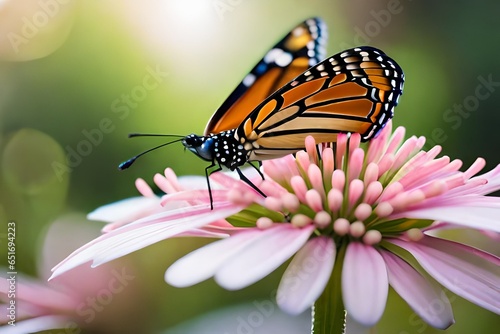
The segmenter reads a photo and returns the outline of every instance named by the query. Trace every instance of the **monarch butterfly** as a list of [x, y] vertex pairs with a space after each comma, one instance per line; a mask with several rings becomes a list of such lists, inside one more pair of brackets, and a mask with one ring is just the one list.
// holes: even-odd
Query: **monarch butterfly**
[[[325, 54], [326, 26], [320, 18], [311, 18], [298, 25], [273, 47], [247, 75], [210, 119], [202, 136], [192, 134], [150, 149], [120, 164], [119, 169], [128, 168], [139, 156], [157, 148], [179, 141], [189, 150], [204, 160], [212, 163], [205, 169], [211, 205], [212, 199], [208, 175], [225, 167], [237, 171], [241, 179], [265, 196], [258, 188], [243, 175], [239, 168], [249, 162], [278, 158], [303, 149], [305, 138], [310, 134], [318, 142], [335, 142], [339, 132], [360, 132], [363, 142], [373, 138], [393, 116], [393, 111], [403, 90], [404, 74], [399, 65], [380, 50], [368, 46], [352, 48], [322, 60]], [[218, 167], [210, 173], [212, 167]]]

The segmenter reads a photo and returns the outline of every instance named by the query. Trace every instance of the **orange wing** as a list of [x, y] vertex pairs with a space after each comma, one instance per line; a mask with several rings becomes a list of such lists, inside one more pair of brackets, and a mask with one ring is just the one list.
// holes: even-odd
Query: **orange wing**
[[236, 131], [236, 136], [248, 151], [252, 151], [249, 160], [263, 160], [275, 158], [303, 149], [305, 137], [311, 135], [319, 142], [335, 142], [339, 132], [356, 132], [361, 134], [364, 141], [368, 140], [376, 135], [393, 115], [393, 111], [403, 90], [404, 74], [398, 64], [381, 51], [371, 47], [358, 47], [330, 57], [305, 72], [263, 101], [242, 123]]
[[278, 89], [298, 76], [310, 67], [316, 64], [325, 57], [324, 46], [326, 39], [326, 27], [320, 18], [311, 18], [298, 25], [267, 53], [263, 58], [247, 75], [210, 119], [203, 134], [217, 133], [236, 128], [258, 105], [262, 101]]

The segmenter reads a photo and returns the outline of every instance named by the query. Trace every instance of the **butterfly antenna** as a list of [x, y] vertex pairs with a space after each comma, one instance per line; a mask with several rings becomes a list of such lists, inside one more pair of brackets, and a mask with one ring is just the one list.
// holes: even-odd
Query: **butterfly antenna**
[[162, 147], [181, 141], [184, 137], [185, 136], [169, 135], [164, 135], [144, 134], [130, 134], [129, 137], [146, 136], [159, 136], [182, 137], [173, 141], [162, 144], [147, 150], [119, 164], [118, 168], [119, 170], [123, 170], [128, 168], [141, 156], [147, 153]]
[[130, 133], [128, 136], [128, 138], [139, 137], [153, 136], [158, 137], [171, 137], [182, 138], [186, 136], [179, 135], [161, 134], [157, 134], [139, 133]]

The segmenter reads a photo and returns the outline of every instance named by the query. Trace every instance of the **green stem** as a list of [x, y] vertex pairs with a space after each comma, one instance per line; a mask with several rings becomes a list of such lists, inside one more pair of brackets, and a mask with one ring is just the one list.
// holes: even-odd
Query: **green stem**
[[340, 334], [345, 333], [346, 327], [346, 315], [343, 304], [341, 286], [341, 278], [342, 266], [345, 254], [346, 244], [344, 243], [338, 251], [333, 271], [329, 281], [323, 293], [315, 303], [312, 312], [312, 325], [311, 334]]

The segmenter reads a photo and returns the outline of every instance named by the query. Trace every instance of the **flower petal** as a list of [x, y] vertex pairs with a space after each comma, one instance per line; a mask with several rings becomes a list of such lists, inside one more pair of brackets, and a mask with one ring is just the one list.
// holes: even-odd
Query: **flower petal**
[[487, 184], [482, 186], [481, 188], [476, 191], [476, 193], [484, 195], [489, 194], [498, 190], [500, 190], [500, 165], [497, 165], [495, 168], [488, 172], [481, 175], [479, 175], [473, 178], [471, 178], [471, 180], [478, 179], [485, 179], [489, 182]]
[[284, 274], [279, 285], [277, 295], [277, 302], [281, 309], [293, 315], [297, 315], [303, 312], [311, 306], [319, 297], [327, 284], [332, 272], [336, 254], [335, 245], [331, 238], [322, 236], [311, 240], [297, 252]]
[[345, 307], [349, 315], [358, 322], [366, 326], [372, 326], [379, 320], [384, 311], [388, 293], [388, 279], [387, 270], [383, 258], [373, 247], [365, 245], [359, 242], [351, 242], [347, 248], [344, 260], [342, 272], [342, 293]]
[[223, 240], [217, 241], [196, 250], [183, 257], [172, 264], [165, 273], [165, 279], [167, 283], [177, 287], [186, 287], [196, 284], [213, 276], [216, 272], [230, 257], [235, 256], [245, 247], [257, 237], [262, 234], [264, 230], [249, 228], [249, 229], [239, 232], [229, 238]]
[[145, 216], [153, 212], [158, 209], [161, 209], [159, 198], [133, 197], [102, 206], [91, 212], [87, 215], [87, 219], [106, 222], [129, 221], [134, 221], [134, 220]]
[[295, 228], [288, 224], [279, 224], [274, 227], [268, 228], [241, 251], [237, 257], [231, 259], [216, 272], [215, 277], [217, 283], [226, 289], [231, 290], [235, 290], [243, 288], [261, 279], [269, 274], [283, 263], [295, 253], [304, 245], [314, 229], [313, 224], [303, 228]]
[[500, 206], [491, 203], [489, 207], [487, 202], [491, 202], [492, 198], [483, 198], [487, 201], [477, 199], [476, 203], [472, 203], [464, 197], [462, 202], [451, 205], [447, 204], [428, 207], [424, 207], [407, 211], [394, 215], [394, 218], [402, 217], [411, 218], [429, 219], [462, 225], [469, 228], [489, 230], [491, 231], [500, 232]]
[[69, 328], [67, 324], [75, 324], [75, 321], [68, 316], [52, 315], [47, 315], [29, 319], [16, 321], [14, 326], [7, 325], [0, 327], [0, 334], [5, 334], [36, 333], [48, 330], [53, 330], [56, 328]]
[[[16, 300], [22, 303], [33, 305], [40, 308], [44, 312], [57, 310], [65, 312], [75, 307], [77, 303], [74, 295], [69, 290], [62, 291], [58, 290], [54, 287], [49, 286], [19, 274], [15, 277], [16, 291]], [[6, 278], [0, 276], [0, 299], [7, 300], [10, 288], [10, 281]]]
[[428, 280], [418, 272], [405, 261], [392, 253], [385, 251], [380, 251], [387, 265], [389, 282], [394, 289], [410, 306], [425, 322], [438, 329], [446, 329], [454, 323], [453, 312], [449, 301], [443, 291], [442, 287], [436, 283]]
[[60, 263], [52, 269], [53, 273], [49, 280], [79, 265], [93, 260], [93, 267], [97, 266], [133, 252], [157, 242], [190, 230], [201, 227], [219, 219], [227, 217], [240, 211], [242, 207], [226, 202], [214, 202], [214, 209], [212, 210], [204, 204], [160, 213], [149, 217], [144, 218], [107, 233], [97, 238], [76, 250]]
[[454, 242], [429, 236], [425, 236], [417, 242], [409, 242], [398, 239], [393, 239], [389, 241], [405, 249], [411, 253], [425, 270], [441, 284], [456, 294], [482, 307], [498, 314], [500, 313], [500, 291], [499, 287], [500, 279], [500, 259], [495, 256], [468, 246]]
[[193, 229], [182, 232], [176, 235], [178, 237], [196, 237], [215, 238], [226, 238], [230, 236], [229, 234], [220, 232], [216, 232], [204, 229], [205, 228], [200, 228], [196, 229]]
[[188, 189], [192, 190], [197, 189], [207, 189], [207, 182], [206, 177], [202, 176], [179, 176], [177, 179], [178, 183], [182, 186], [183, 189]]

